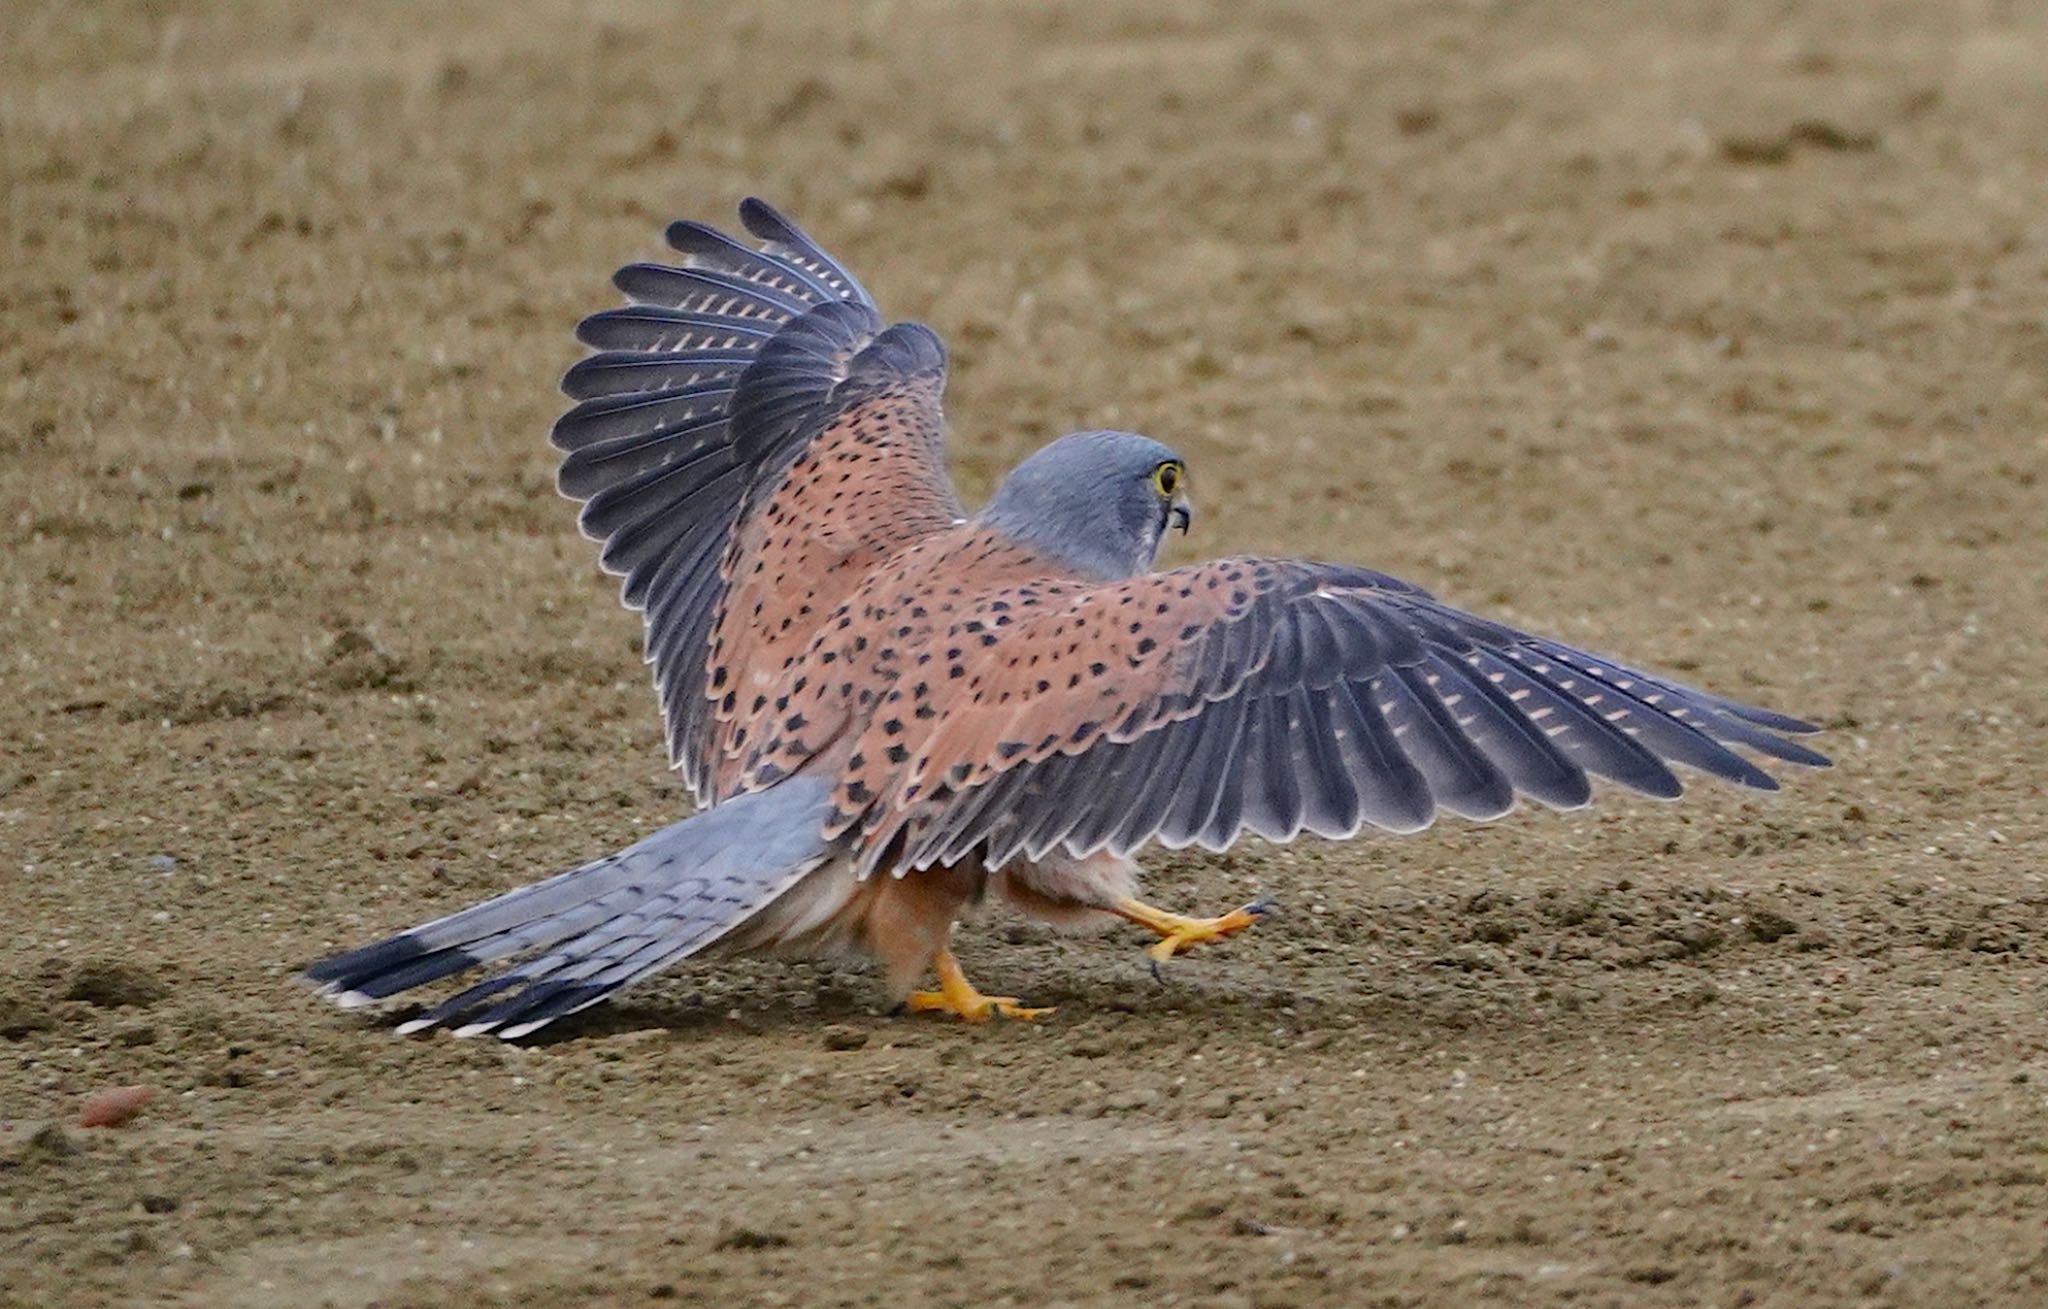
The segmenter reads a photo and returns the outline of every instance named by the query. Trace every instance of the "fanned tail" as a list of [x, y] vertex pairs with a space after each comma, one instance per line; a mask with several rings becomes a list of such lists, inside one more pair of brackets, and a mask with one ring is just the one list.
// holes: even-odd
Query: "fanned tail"
[[830, 846], [820, 835], [830, 804], [826, 785], [800, 777], [688, 818], [610, 856], [313, 965], [304, 976], [344, 1008], [369, 1005], [480, 966], [523, 957], [522, 961], [440, 1002], [400, 1027], [406, 1032], [447, 1024], [464, 1036], [491, 1033], [511, 1040], [600, 1001], [619, 989], [707, 948], [774, 901], [829, 858]]

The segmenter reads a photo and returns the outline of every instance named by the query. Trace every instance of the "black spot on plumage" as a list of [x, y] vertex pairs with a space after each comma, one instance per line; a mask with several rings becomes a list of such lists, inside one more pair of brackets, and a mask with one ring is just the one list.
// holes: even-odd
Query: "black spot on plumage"
[[1137, 650], [1140, 655], [1146, 655], [1151, 653], [1156, 647], [1157, 642], [1153, 639], [1148, 637], [1141, 640], [1137, 646]]

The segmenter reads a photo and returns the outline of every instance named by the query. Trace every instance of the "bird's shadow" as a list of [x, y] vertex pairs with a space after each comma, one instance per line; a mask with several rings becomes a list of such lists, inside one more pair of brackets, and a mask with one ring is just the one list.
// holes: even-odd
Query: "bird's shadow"
[[[1026, 1004], [1051, 1008], [1053, 1013], [1029, 1023], [999, 1018], [972, 1025], [944, 1015], [910, 1013], [887, 1000], [880, 978], [853, 965], [767, 965], [671, 979], [610, 999], [509, 1043], [542, 1051], [658, 1032], [677, 1042], [698, 1044], [769, 1035], [815, 1040], [823, 1029], [834, 1029], [825, 1039], [898, 1039], [1014, 1033], [1023, 1040], [1143, 1023], [1158, 1040], [1272, 1039], [1277, 1032], [1360, 1027], [1396, 1032], [1445, 1025], [1446, 1015], [1397, 991], [1301, 989], [1270, 977], [1179, 962], [1159, 978], [1141, 964], [1127, 960], [1093, 966], [1032, 968], [1017, 979]], [[391, 1029], [420, 1011], [415, 1008], [378, 1016], [377, 1024]]]

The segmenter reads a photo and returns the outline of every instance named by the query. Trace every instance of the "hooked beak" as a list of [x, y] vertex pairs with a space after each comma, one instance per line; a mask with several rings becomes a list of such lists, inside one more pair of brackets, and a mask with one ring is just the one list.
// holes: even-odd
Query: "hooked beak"
[[1189, 531], [1192, 519], [1192, 505], [1184, 497], [1171, 502], [1168, 518], [1169, 525], [1177, 529], [1181, 534], [1186, 535]]

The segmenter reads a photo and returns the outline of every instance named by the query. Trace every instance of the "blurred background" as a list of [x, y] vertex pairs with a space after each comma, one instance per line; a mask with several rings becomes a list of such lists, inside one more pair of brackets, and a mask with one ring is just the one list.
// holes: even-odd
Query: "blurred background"
[[[13, 919], [0, 984], [0, 1304], [1344, 1304], [2038, 1304], [2047, 1288], [2042, 784], [2048, 536], [2048, 10], [2017, 2], [999, 4], [73, 4], [0, 6], [0, 669], [0, 893]], [[1826, 724], [1839, 766], [1768, 798], [1714, 791], [1387, 840], [1154, 858], [1154, 899], [1211, 912], [1265, 890], [1288, 912], [1152, 982], [1128, 933], [1057, 937], [997, 916], [964, 935], [981, 984], [1062, 1008], [1046, 1025], [975, 1030], [886, 1017], [860, 968], [778, 964], [682, 972], [536, 1049], [406, 1040], [316, 1005], [289, 977], [310, 958], [606, 851], [680, 813], [630, 618], [552, 488], [555, 385], [618, 263], [657, 257], [669, 218], [725, 221], [747, 193], [780, 205], [858, 273], [889, 312], [930, 322], [952, 346], [956, 473], [971, 504], [1036, 444], [1076, 426], [1141, 429], [1189, 457], [1200, 524], [1182, 553], [1300, 553], [1382, 567], [1462, 604]], [[131, 1083], [158, 1094], [127, 1128], [80, 1130], [84, 1096]]]

